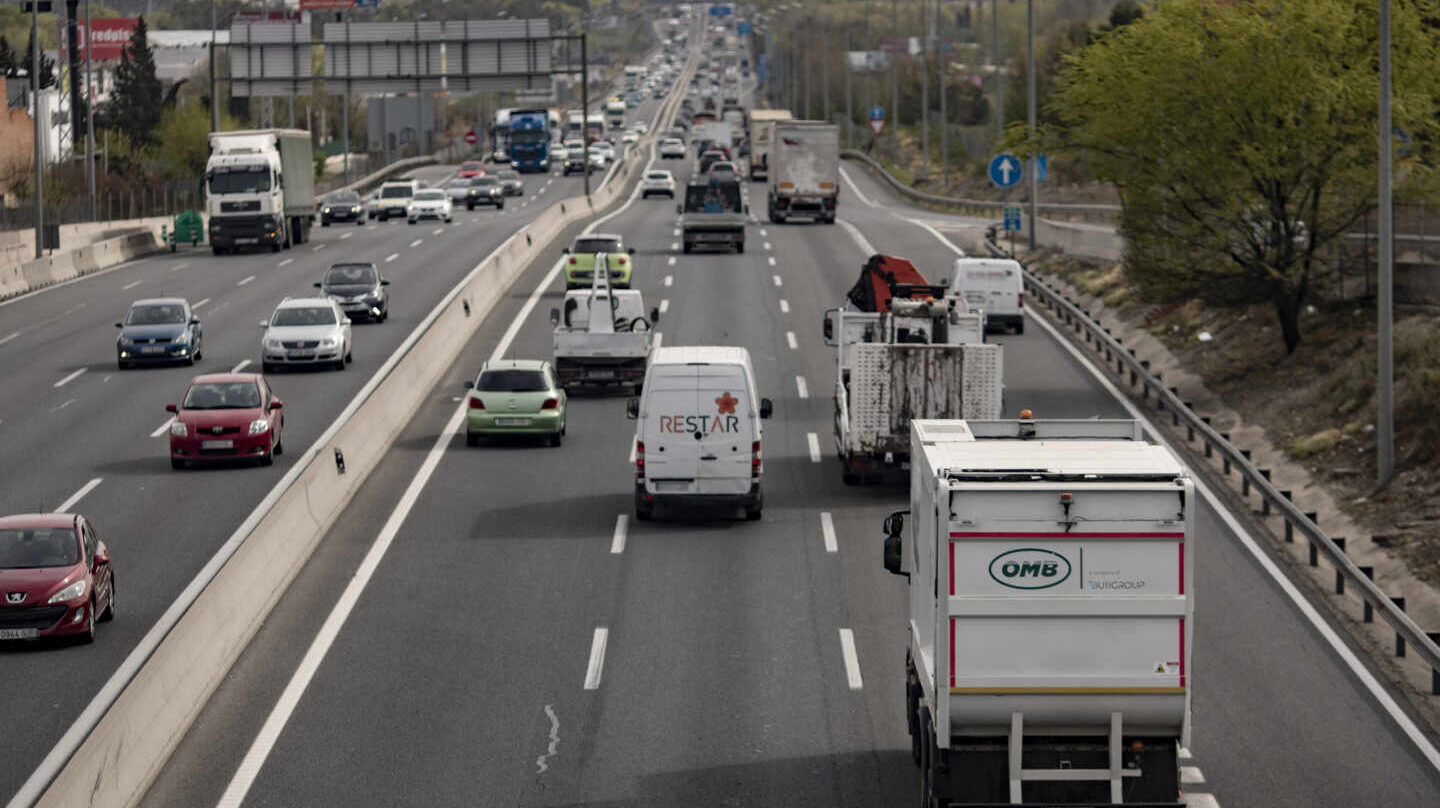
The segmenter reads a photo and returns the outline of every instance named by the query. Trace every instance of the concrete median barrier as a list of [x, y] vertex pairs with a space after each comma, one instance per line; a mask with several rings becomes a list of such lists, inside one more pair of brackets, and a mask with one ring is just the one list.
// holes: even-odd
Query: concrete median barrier
[[83, 275], [113, 267], [131, 260], [158, 252], [162, 249], [154, 230], [147, 227], [135, 231], [115, 236], [73, 249], [62, 251], [17, 265], [0, 268], [0, 299], [11, 297], [70, 280]]

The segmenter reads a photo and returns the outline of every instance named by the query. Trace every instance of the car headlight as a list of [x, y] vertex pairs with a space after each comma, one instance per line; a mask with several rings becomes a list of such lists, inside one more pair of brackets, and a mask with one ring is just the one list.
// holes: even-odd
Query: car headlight
[[188, 344], [190, 337], [190, 332], [186, 331], [187, 332], [182, 332], [173, 339], [172, 342], [179, 345], [183, 345]]
[[319, 342], [319, 347], [326, 348], [336, 347], [338, 341], [334, 338], [322, 338]]
[[361, 207], [359, 206], [355, 206], [351, 209], [353, 213], [360, 213], [361, 211]]
[[279, 350], [283, 347], [280, 340], [269, 338], [263, 339], [263, 346], [268, 349]]
[[87, 590], [87, 580], [81, 579], [68, 586], [64, 589], [54, 595], [49, 599], [48, 603], [53, 604], [82, 598], [85, 594]]
[[330, 207], [326, 207], [322, 209], [322, 213], [328, 214], [332, 211]]
[[265, 433], [269, 430], [269, 425], [268, 420], [263, 418], [253, 420], [249, 426], [248, 434], [253, 436]]
[[122, 335], [118, 340], [119, 345], [127, 347], [131, 346], [135, 343], [132, 339]]
[[170, 434], [175, 437], [188, 437], [188, 430], [187, 426], [184, 422], [177, 419], [171, 422], [170, 427]]

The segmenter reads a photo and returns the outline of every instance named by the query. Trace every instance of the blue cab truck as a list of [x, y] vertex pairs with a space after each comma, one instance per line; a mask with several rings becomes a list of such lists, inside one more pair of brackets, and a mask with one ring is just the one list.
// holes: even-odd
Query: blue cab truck
[[512, 166], [520, 172], [547, 172], [550, 166], [549, 151], [552, 134], [550, 130], [550, 115], [547, 109], [515, 109], [510, 112], [509, 124], [510, 142], [509, 152]]

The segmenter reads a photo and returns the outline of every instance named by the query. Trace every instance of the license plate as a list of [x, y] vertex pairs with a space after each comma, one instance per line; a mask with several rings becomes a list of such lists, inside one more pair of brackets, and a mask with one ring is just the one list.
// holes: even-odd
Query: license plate
[[316, 355], [314, 351], [290, 351], [288, 355], [290, 359], [312, 359]]
[[207, 440], [202, 442], [202, 450], [209, 450], [234, 449], [234, 440]]
[[38, 629], [30, 628], [24, 629], [0, 629], [0, 640], [35, 639], [38, 635]]
[[655, 485], [658, 492], [685, 492], [690, 490], [692, 483], [688, 481], [656, 481]]
[[257, 238], [246, 237], [244, 238], [238, 238], [234, 240], [234, 243], [239, 244], [255, 244], [259, 242]]
[[164, 346], [152, 345], [147, 346], [142, 346], [142, 353], [147, 354], [157, 354], [161, 353], [165, 350]]
[[497, 418], [495, 422], [498, 426], [528, 426], [530, 423], [530, 419], [526, 418]]
[[611, 379], [615, 377], [615, 372], [612, 370], [597, 370], [590, 373], [591, 378], [600, 379]]

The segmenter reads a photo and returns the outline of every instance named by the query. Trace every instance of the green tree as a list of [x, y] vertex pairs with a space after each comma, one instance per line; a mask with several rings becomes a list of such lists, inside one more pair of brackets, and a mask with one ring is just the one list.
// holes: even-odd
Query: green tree
[[[55, 67], [55, 61], [47, 57], [42, 49], [40, 56], [40, 67], [39, 76], [41, 89], [47, 89], [54, 86], [56, 82]], [[34, 62], [34, 37], [30, 35], [27, 39], [27, 47], [21, 63], [16, 65], [17, 73], [28, 77]]]
[[154, 131], [159, 124], [164, 110], [164, 95], [161, 83], [157, 77], [153, 53], [148, 42], [148, 30], [145, 19], [142, 15], [132, 33], [131, 42], [122, 53], [121, 61], [116, 70], [114, 89], [104, 111], [105, 125], [127, 135], [138, 146], [147, 146], [154, 142]]
[[[154, 134], [162, 172], [167, 179], [195, 179], [198, 183], [203, 174], [209, 154], [210, 111], [205, 105], [194, 103], [186, 105], [173, 105], [166, 109]], [[233, 124], [222, 109], [222, 129], [233, 128]]]
[[[1226, 5], [1208, 0], [1170, 0], [1137, 22], [1105, 35], [1068, 61], [1051, 110], [1059, 123], [1046, 129], [1040, 145], [1086, 157], [1100, 178], [1118, 187], [1123, 206], [1118, 229], [1126, 240], [1126, 277], [1151, 299], [1199, 298], [1218, 305], [1246, 305], [1268, 300], [1276, 312], [1287, 354], [1301, 342], [1300, 315], [1306, 302], [1337, 280], [1333, 246], [1375, 206], [1377, 194], [1378, 14], [1375, 4], [1347, 0], [1261, 0]], [[1440, 85], [1440, 48], [1421, 20], [1436, 13], [1436, 0], [1398, 0], [1393, 12], [1394, 125], [1420, 142], [1433, 142]], [[1426, 170], [1417, 151], [1396, 150], [1396, 176], [1418, 179]]]

